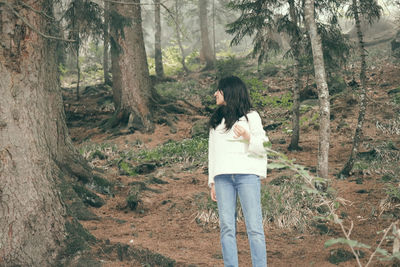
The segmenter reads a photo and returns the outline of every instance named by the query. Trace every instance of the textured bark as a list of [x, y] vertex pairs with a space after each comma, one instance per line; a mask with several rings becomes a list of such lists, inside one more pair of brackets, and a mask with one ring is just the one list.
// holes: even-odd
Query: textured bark
[[[65, 210], [56, 187], [56, 183], [59, 172], [58, 162], [66, 158], [65, 152], [72, 150], [66, 127], [61, 95], [58, 85], [55, 46], [54, 42], [42, 38], [18, 19], [5, 4], [0, 7], [0, 145], [0, 266], [52, 266], [57, 253], [64, 238]], [[28, 9], [17, 9], [20, 15], [41, 32], [48, 34], [47, 23], [44, 17]], [[29, 5], [49, 15], [52, 11], [52, 1], [24, 1]], [[11, 5], [19, 6], [18, 1], [8, 0]]]
[[[291, 36], [290, 46], [293, 52], [293, 57], [295, 62], [294, 69], [294, 80], [293, 95], [292, 118], [292, 130], [291, 142], [288, 149], [291, 150], [300, 150], [299, 144], [300, 132], [300, 124], [299, 126], [300, 118], [300, 96], [301, 80], [300, 69], [299, 71], [300, 65], [300, 59], [299, 36]], [[297, 27], [298, 25], [298, 20], [296, 15], [295, 6], [294, 0], [290, 0], [289, 3], [290, 18], [293, 24]]]
[[358, 42], [358, 46], [361, 60], [360, 79], [361, 86], [360, 101], [359, 113], [358, 120], [353, 140], [353, 144], [351, 152], [348, 160], [339, 174], [341, 176], [349, 176], [350, 172], [352, 169], [357, 156], [359, 147], [363, 134], [362, 130], [365, 116], [367, 103], [366, 94], [366, 55], [364, 46], [363, 35], [361, 27], [361, 23], [359, 15], [359, 5], [357, 0], [352, 0], [352, 5], [357, 32]]
[[200, 24], [201, 42], [201, 57], [205, 62], [206, 64], [205, 69], [208, 69], [213, 68], [214, 64], [214, 60], [213, 54], [210, 43], [209, 38], [208, 28], [207, 9], [208, 0], [200, 0], [198, 1], [199, 13]]
[[[117, 110], [117, 116], [128, 120], [128, 127], [138, 129], [147, 132], [154, 130], [154, 126], [151, 121], [151, 114], [150, 110], [152, 94], [152, 89], [143, 37], [140, 0], [131, 0], [132, 5], [112, 4], [112, 8], [120, 15], [131, 21], [131, 23], [124, 24], [122, 29], [115, 29], [112, 25], [111, 35], [113, 39], [112, 46], [112, 63], [113, 85], [114, 99]], [[124, 34], [119, 34], [121, 30]]]
[[111, 84], [111, 80], [109, 70], [110, 72], [109, 65], [109, 53], [110, 55], [109, 46], [110, 41], [109, 32], [109, 3], [108, 0], [104, 1], [104, 19], [103, 34], [104, 40], [103, 49], [103, 62], [104, 80], [105, 84]]
[[163, 79], [164, 75], [163, 64], [162, 58], [161, 37], [161, 28], [160, 7], [160, 0], [154, 0], [155, 10], [155, 64], [156, 76]]
[[329, 168], [328, 164], [329, 154], [330, 128], [330, 110], [329, 93], [327, 83], [325, 67], [321, 42], [317, 29], [314, 12], [314, 0], [305, 0], [305, 20], [311, 41], [314, 65], [314, 73], [318, 91], [319, 105], [319, 141], [317, 173], [321, 177], [328, 178], [328, 174]]

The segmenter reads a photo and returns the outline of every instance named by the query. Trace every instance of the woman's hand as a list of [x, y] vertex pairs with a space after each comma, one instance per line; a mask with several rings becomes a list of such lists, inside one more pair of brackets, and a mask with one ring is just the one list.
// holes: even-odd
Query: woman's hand
[[210, 192], [211, 198], [212, 200], [216, 202], [217, 201], [215, 189], [215, 184], [213, 184], [212, 183]]
[[234, 138], [239, 138], [240, 136], [244, 137], [242, 138], [248, 141], [250, 140], [250, 135], [248, 131], [241, 126], [237, 124], [233, 127], [233, 130], [235, 134]]

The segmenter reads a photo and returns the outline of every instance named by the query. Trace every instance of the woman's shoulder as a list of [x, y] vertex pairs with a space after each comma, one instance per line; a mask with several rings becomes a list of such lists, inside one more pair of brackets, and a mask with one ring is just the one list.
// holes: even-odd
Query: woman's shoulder
[[259, 113], [255, 110], [250, 110], [248, 114], [247, 112], [247, 115], [249, 119], [252, 118], [260, 118], [260, 117]]

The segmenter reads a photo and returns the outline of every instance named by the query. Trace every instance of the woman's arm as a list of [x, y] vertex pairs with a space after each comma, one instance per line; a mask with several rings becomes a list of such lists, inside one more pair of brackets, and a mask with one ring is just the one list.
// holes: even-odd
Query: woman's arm
[[249, 141], [249, 147], [248, 151], [261, 156], [265, 155], [265, 151], [263, 143], [268, 141], [268, 137], [267, 137], [263, 128], [261, 118], [257, 112], [253, 111], [246, 116], [248, 116], [248, 120], [250, 132], [249, 132], [240, 125], [236, 124], [233, 129], [235, 134], [235, 138], [243, 137], [243, 139]]
[[209, 134], [209, 140], [208, 145], [209, 143], [208, 150], [208, 176], [209, 174], [208, 181], [208, 186], [211, 187], [211, 186], [214, 182], [214, 170], [215, 158], [214, 150], [215, 146], [214, 137], [214, 129], [210, 129]]
[[263, 128], [262, 122], [260, 117], [258, 113], [254, 111], [248, 114], [248, 116], [249, 122], [248, 120], [250, 130], [249, 151], [251, 153], [255, 153], [255, 154], [264, 156], [266, 153], [264, 146], [264, 142], [268, 142], [268, 138]]

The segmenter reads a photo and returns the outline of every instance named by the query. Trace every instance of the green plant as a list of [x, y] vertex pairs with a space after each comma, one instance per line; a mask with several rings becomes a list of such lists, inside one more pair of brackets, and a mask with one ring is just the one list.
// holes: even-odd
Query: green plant
[[313, 195], [305, 192], [303, 188], [303, 182], [300, 178], [296, 176], [290, 179], [285, 179], [276, 185], [266, 185], [262, 187], [261, 196], [263, 214], [264, 222], [272, 222], [280, 228], [295, 228], [303, 231], [309, 224], [314, 215], [315, 209]]
[[218, 60], [216, 63], [217, 77], [219, 79], [229, 76], [233, 75], [237, 75], [241, 65], [243, 65], [243, 61], [238, 59], [233, 55], [229, 55], [227, 58]]
[[206, 163], [207, 159], [208, 139], [203, 137], [197, 137], [190, 139], [185, 139], [181, 141], [170, 141], [153, 149], [144, 149], [137, 152], [129, 152], [128, 158], [139, 162], [144, 161], [159, 162], [164, 165], [179, 162], [184, 162], [189, 163], [195, 165], [202, 165]]
[[392, 185], [393, 184], [389, 184], [386, 186], [386, 190], [385, 190], [387, 195], [391, 201], [400, 202], [400, 187]]
[[[345, 238], [339, 238], [331, 239], [325, 242], [325, 247], [329, 247], [335, 244], [343, 244], [348, 246], [356, 259], [358, 266], [363, 266], [360, 260], [360, 255], [356, 249], [358, 248], [367, 249], [371, 249], [371, 246], [367, 245], [350, 238], [354, 226], [353, 221], [350, 220], [350, 227], [345, 227], [344, 217], [341, 219], [337, 212], [340, 205], [347, 203], [344, 199], [332, 197], [332, 193], [329, 187], [325, 190], [318, 190], [323, 184], [322, 188], [326, 187], [327, 180], [312, 176], [302, 165], [295, 164], [293, 160], [289, 160], [285, 155], [271, 149], [271, 143], [266, 143], [265, 146], [269, 156], [270, 160], [269, 168], [274, 169], [288, 168], [295, 172], [296, 177], [302, 178], [303, 184], [302, 188], [308, 193], [313, 195], [314, 201], [325, 207], [325, 213], [318, 217], [319, 220], [331, 221], [338, 224]], [[365, 266], [369, 266], [377, 253], [378, 253], [384, 256], [383, 260], [400, 259], [400, 254], [399, 250], [400, 238], [399, 221], [392, 223], [390, 226], [382, 231], [383, 235], [377, 247], [371, 253]], [[383, 242], [388, 238], [394, 240], [392, 253], [382, 247]], [[392, 231], [392, 235], [388, 236], [389, 231]], [[397, 191], [393, 194], [397, 197]]]
[[269, 62], [265, 64], [261, 67], [261, 68], [260, 72], [265, 76], [275, 76], [279, 71], [279, 67], [275, 64], [273, 64]]
[[343, 92], [346, 89], [347, 85], [342, 76], [336, 75], [334, 75], [329, 78], [328, 83], [329, 92], [330, 96]]

